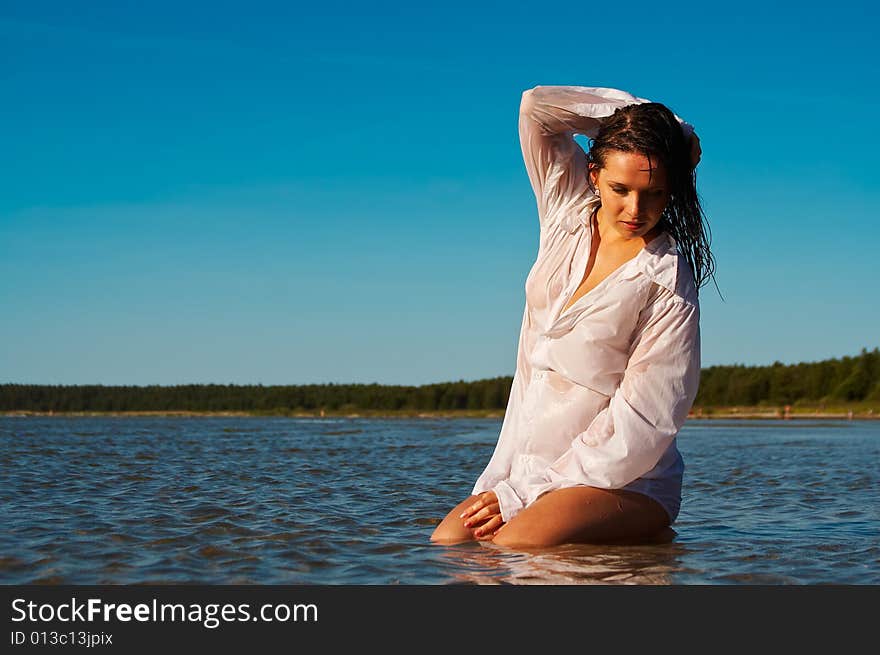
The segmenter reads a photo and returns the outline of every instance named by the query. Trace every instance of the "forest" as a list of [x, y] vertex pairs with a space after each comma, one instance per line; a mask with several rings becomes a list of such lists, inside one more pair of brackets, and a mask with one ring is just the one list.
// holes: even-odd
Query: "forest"
[[[176, 411], [209, 412], [233, 411], [263, 414], [281, 414], [293, 412], [317, 412], [400, 411], [505, 410], [512, 381], [511, 375], [473, 381], [460, 380], [417, 386], [366, 384], [252, 385], [206, 384], [132, 386], [0, 384], [0, 411], [69, 412], [91, 412]], [[712, 407], [813, 404], [843, 402], [880, 401], [880, 349], [864, 350], [858, 355], [807, 363], [787, 364], [776, 362], [768, 366], [727, 365], [703, 368], [695, 407]]]

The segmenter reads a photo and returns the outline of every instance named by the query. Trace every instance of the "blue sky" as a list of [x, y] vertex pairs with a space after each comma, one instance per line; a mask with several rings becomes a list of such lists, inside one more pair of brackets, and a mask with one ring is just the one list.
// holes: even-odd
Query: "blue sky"
[[537, 248], [537, 211], [518, 147], [517, 116], [521, 91], [539, 84], [610, 85], [666, 104], [696, 127], [704, 150], [697, 181], [711, 225], [723, 303], [711, 284], [702, 291], [703, 365], [812, 361], [878, 347], [876, 228], [880, 219], [877, 52], [873, 44], [878, 12], [866, 2], [826, 4], [739, 2], [720, 9], [711, 3], [576, 3], [573, 8], [535, 3], [320, 2], [317, 9], [281, 2], [4, 2], [0, 6], [0, 176], [0, 382], [55, 384], [287, 384], [364, 382], [415, 384], [512, 374], [524, 297], [523, 285]]

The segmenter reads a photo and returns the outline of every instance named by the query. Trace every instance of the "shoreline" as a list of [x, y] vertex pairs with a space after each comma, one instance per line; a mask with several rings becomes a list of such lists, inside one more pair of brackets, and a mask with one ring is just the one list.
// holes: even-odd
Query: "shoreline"
[[[89, 411], [58, 411], [6, 410], [0, 412], [0, 416], [25, 418], [32, 417], [175, 417], [179, 418], [198, 417], [275, 418], [328, 418], [413, 419], [417, 418], [440, 419], [472, 418], [503, 419], [505, 410], [396, 411], [363, 410], [359, 412], [299, 411], [266, 413], [239, 411], [109, 411], [105, 412]], [[723, 408], [713, 409], [703, 408], [689, 413], [687, 421], [742, 420], [880, 420], [880, 414], [871, 410], [850, 410], [836, 411], [798, 410], [786, 412], [782, 409], [775, 410], [748, 408]]]

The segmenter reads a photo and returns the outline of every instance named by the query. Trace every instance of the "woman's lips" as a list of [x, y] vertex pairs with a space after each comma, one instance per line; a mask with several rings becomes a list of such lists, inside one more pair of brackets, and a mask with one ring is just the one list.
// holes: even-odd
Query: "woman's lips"
[[639, 222], [635, 222], [621, 221], [628, 229], [632, 230], [636, 230], [642, 227], [645, 223]]

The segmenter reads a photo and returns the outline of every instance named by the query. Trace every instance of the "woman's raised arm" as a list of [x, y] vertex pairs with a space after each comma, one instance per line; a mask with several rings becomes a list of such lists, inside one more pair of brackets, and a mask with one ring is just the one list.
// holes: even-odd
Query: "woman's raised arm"
[[[541, 226], [547, 225], [560, 210], [571, 209], [571, 205], [589, 192], [586, 171], [586, 153], [574, 139], [574, 134], [582, 134], [591, 138], [597, 134], [602, 119], [612, 115], [618, 108], [629, 105], [651, 102], [621, 90], [602, 87], [568, 86], [537, 86], [522, 93], [519, 120], [519, 137], [526, 169], [536, 198]], [[687, 137], [693, 133], [693, 128], [679, 118]]]
[[597, 87], [567, 86], [537, 86], [522, 93], [519, 117], [519, 137], [525, 165], [537, 202], [540, 224], [544, 227], [554, 214], [571, 202], [580, 198], [589, 191], [586, 176], [586, 154], [573, 137], [576, 133], [592, 137], [597, 134], [601, 118], [609, 116], [619, 107], [647, 101], [620, 90]]

